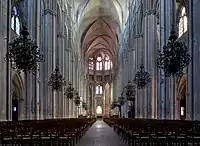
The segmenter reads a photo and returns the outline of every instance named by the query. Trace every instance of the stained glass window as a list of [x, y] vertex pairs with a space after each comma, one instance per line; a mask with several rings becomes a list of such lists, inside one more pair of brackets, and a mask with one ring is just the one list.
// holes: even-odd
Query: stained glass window
[[105, 70], [110, 70], [112, 68], [112, 64], [109, 57], [107, 57], [109, 56], [105, 57]]
[[89, 70], [93, 70], [94, 68], [94, 62], [93, 58], [89, 58]]
[[11, 26], [11, 27], [16, 33], [16, 34], [20, 35], [20, 24], [19, 15], [17, 7], [14, 6], [12, 10]]
[[102, 70], [103, 65], [102, 61], [102, 57], [98, 56], [100, 57], [97, 57], [96, 68], [96, 70]]
[[184, 6], [181, 10], [181, 14], [179, 20], [179, 27], [178, 25], [179, 29], [179, 37], [183, 35], [187, 30], [188, 26], [188, 21], [187, 16], [186, 9]]
[[99, 86], [96, 86], [96, 94], [103, 94], [103, 87], [101, 85], [97, 85]]

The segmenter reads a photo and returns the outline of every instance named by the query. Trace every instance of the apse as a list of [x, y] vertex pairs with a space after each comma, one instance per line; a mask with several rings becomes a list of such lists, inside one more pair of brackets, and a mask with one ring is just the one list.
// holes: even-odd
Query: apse
[[101, 115], [102, 113], [102, 107], [101, 106], [97, 106], [96, 110], [96, 114]]

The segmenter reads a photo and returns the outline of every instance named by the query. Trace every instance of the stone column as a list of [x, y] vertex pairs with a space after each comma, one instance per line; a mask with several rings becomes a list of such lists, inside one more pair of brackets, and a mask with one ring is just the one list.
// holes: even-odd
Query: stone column
[[[25, 93], [24, 95], [25, 99], [25, 119], [27, 120], [35, 118], [35, 106], [36, 92], [36, 76], [31, 73], [29, 73], [28, 70], [25, 74]], [[33, 1], [28, 1], [27, 6], [29, 7], [24, 7], [24, 15], [25, 13], [28, 19], [26, 20], [22, 20], [25, 22], [23, 22], [24, 24], [22, 25], [26, 25], [27, 23], [28, 30], [30, 34], [29, 38], [30, 37], [33, 40], [37, 40], [37, 32], [35, 31], [37, 27], [37, 23], [36, 18], [38, 16], [33, 14], [37, 14], [34, 12], [37, 11], [37, 1], [31, 2]], [[26, 14], [27, 10], [30, 13]], [[36, 22], [36, 23], [32, 23], [32, 22]]]
[[[57, 44], [58, 42], [57, 47], [58, 45], [57, 50], [58, 50], [57, 53], [57, 59], [59, 66], [60, 71], [63, 76], [64, 77], [65, 77], [64, 70], [64, 33], [63, 35], [64, 30], [60, 30], [62, 31], [58, 33], [57, 36]], [[59, 96], [55, 98], [58, 98], [56, 99], [57, 103], [58, 106], [56, 110], [57, 110], [58, 116], [59, 118], [63, 117], [64, 105], [63, 106], [64, 102], [64, 88], [63, 86], [63, 91], [61, 91], [59, 92]], [[62, 24], [58, 24], [61, 25], [61, 29], [63, 28]]]
[[[166, 93], [167, 88], [166, 83], [166, 77], [165, 79], [163, 70], [159, 70], [158, 87], [158, 99], [157, 103], [158, 109], [158, 119], [165, 119], [166, 117], [166, 107], [167, 109], [166, 105], [168, 98], [165, 93]], [[168, 11], [167, 10], [167, 3], [169, 3], [169, 2], [164, 0], [160, 0], [160, 7], [162, 8], [160, 12], [160, 18], [159, 16], [160, 22], [160, 28], [163, 28], [161, 29], [160, 30], [160, 46], [161, 52], [164, 44], [165, 46], [167, 38], [169, 33], [168, 32], [170, 22], [169, 24], [165, 22], [169, 19], [165, 18], [169, 15], [170, 15]]]
[[[67, 49], [67, 45], [65, 42], [65, 47], [64, 54], [65, 58], [64, 56], [64, 72], [63, 73], [66, 79], [67, 83], [66, 89], [68, 86], [68, 84], [70, 80], [69, 79], [69, 69], [70, 71], [69, 64], [69, 50]], [[65, 97], [64, 95], [65, 101], [64, 102], [65, 106], [64, 104], [65, 108], [65, 117], [69, 117], [69, 100], [66, 95]]]
[[[140, 92], [137, 88], [136, 90], [135, 101], [135, 108], [136, 108], [135, 112], [135, 116], [136, 118], [140, 118], [141, 113], [140, 108], [141, 104], [140, 103], [141, 98], [140, 97]], [[136, 69], [135, 69], [137, 72], [140, 61], [140, 48], [138, 47], [136, 47], [136, 62], [135, 60], [136, 64], [135, 62], [136, 66]], [[135, 40], [135, 46], [138, 46], [140, 43], [138, 37], [136, 37]], [[135, 72], [134, 75], [135, 77]]]
[[91, 86], [92, 94], [91, 101], [90, 99], [91, 103], [92, 115], [95, 115], [96, 111], [95, 113], [95, 102], [96, 98], [95, 100], [96, 93], [95, 95], [96, 91], [95, 93], [96, 89], [95, 91], [96, 87], [96, 84], [92, 84]]
[[144, 65], [146, 70], [147, 71], [151, 73], [151, 77], [152, 79], [151, 83], [147, 85], [147, 87], [143, 90], [145, 90], [145, 94], [144, 98], [145, 102], [144, 106], [146, 107], [145, 110], [145, 118], [152, 118], [154, 113], [153, 114], [155, 103], [154, 105], [154, 100], [156, 100], [155, 89], [156, 83], [157, 65], [156, 67], [155, 61], [156, 63], [157, 51], [156, 44], [157, 38], [156, 17], [155, 15], [157, 11], [149, 9], [145, 11], [144, 16], [144, 33], [145, 47], [144, 45], [145, 53], [145, 61]]
[[[7, 64], [4, 60], [5, 54], [7, 50], [7, 46], [10, 41], [11, 41], [10, 28], [10, 23], [8, 26], [7, 21], [6, 21], [8, 17], [7, 14], [7, 9], [11, 9], [11, 0], [9, 0], [10, 6], [7, 5], [8, 0], [2, 0], [0, 3], [1, 3], [0, 8], [2, 10], [0, 14], [1, 20], [5, 20], [3, 21], [1, 21], [0, 30], [0, 47], [1, 45], [0, 54], [0, 84], [1, 86], [0, 91], [1, 95], [0, 100], [0, 119], [1, 121], [5, 121], [6, 119], [6, 112], [8, 112], [10, 114], [8, 118], [8, 120], [11, 120], [11, 115], [12, 109], [11, 100], [12, 98], [10, 92], [11, 94], [11, 84], [12, 86], [11, 79], [12, 78], [11, 73], [10, 66], [8, 67], [9, 69], [7, 73]], [[7, 96], [9, 98], [8, 101], [9, 99], [8, 111], [6, 111], [6, 100]], [[7, 34], [7, 27], [9, 27], [9, 34]], [[9, 15], [9, 20], [11, 17], [11, 12]]]
[[43, 90], [43, 96], [42, 94], [43, 100], [43, 114], [44, 118], [54, 118], [55, 116], [55, 99], [56, 94], [49, 89], [48, 84], [49, 79], [51, 75], [55, 68], [55, 45], [55, 39], [56, 35], [55, 31], [56, 25], [56, 19], [55, 2], [50, 0], [50, 1], [46, 2], [48, 3], [47, 7], [44, 11], [44, 46], [45, 62], [43, 66], [42, 76], [43, 84], [43, 88], [40, 90]]
[[[69, 50], [69, 59], [68, 57], [69, 61], [69, 81], [71, 82], [72, 86], [73, 87], [74, 87], [72, 79], [73, 70], [72, 69], [72, 61], [71, 61], [72, 59], [71, 55], [72, 57], [71, 53], [72, 54], [71, 50]], [[73, 112], [72, 114], [73, 111], [72, 107], [73, 109], [72, 102], [73, 98], [72, 100], [69, 100], [69, 117], [72, 118], [73, 116]], [[69, 39], [69, 38], [68, 37], [68, 39]]]
[[[137, 97], [136, 97], [138, 100], [138, 108], [139, 118], [143, 118], [144, 116], [144, 91], [140, 89], [137, 89]], [[139, 34], [136, 36], [137, 40], [138, 53], [137, 51], [138, 55], [137, 62], [137, 72], [140, 68], [140, 66], [142, 62], [142, 55], [143, 51], [142, 53], [143, 45], [143, 35], [141, 34]]]
[[[35, 119], [39, 119], [41, 118], [40, 115], [40, 108], [41, 102], [40, 97], [41, 99], [40, 92], [40, 87], [41, 83], [39, 79], [40, 75], [39, 77], [39, 72], [37, 72], [33, 77], [33, 101], [32, 105], [33, 103], [32, 109], [33, 113], [33, 117], [31, 118]], [[36, 39], [36, 43], [38, 46], [40, 50], [41, 51], [42, 51], [42, 47], [40, 43], [40, 38], [41, 32], [38, 30], [42, 30], [40, 28], [42, 24], [41, 19], [42, 19], [41, 16], [41, 12], [42, 14], [41, 9], [40, 2], [41, 1], [37, 0], [35, 2], [35, 8], [34, 14], [36, 14], [34, 18], [33, 20], [32, 18], [32, 22], [35, 21], [36, 26], [31, 27], [33, 28], [32, 34], [34, 34]], [[37, 13], [35, 13], [36, 10]]]
[[[149, 67], [148, 65], [151, 65], [147, 62], [151, 60], [148, 59], [149, 56], [148, 51], [148, 45], [150, 45], [149, 42], [148, 38], [149, 36], [149, 30], [150, 28], [151, 30], [151, 25], [149, 29], [148, 27], [149, 27], [148, 14], [148, 10], [149, 6], [148, 5], [148, 1], [145, 1], [144, 4], [145, 6], [146, 4], [146, 8], [144, 5], [145, 8], [144, 7], [143, 22], [144, 29], [143, 32], [143, 38], [144, 44], [141, 46], [143, 46], [142, 51], [142, 64], [143, 64], [146, 71], [148, 71]], [[149, 109], [148, 107], [152, 105], [148, 105], [148, 101], [149, 95], [148, 97], [149, 90], [147, 89], [151, 87], [147, 86], [146, 87], [142, 89], [142, 96], [141, 98], [143, 99], [142, 110], [143, 108], [143, 118], [147, 119], [148, 117], [148, 109]], [[150, 96], [151, 98], [151, 95]]]
[[186, 104], [187, 108], [186, 106], [187, 119], [190, 120], [200, 120], [200, 105], [199, 107], [200, 100], [199, 96], [200, 94], [199, 85], [200, 87], [200, 82], [198, 78], [199, 74], [200, 74], [200, 70], [198, 66], [200, 61], [200, 49], [199, 51], [200, 45], [200, 34], [199, 36], [200, 29], [199, 27], [200, 23], [199, 19], [200, 11], [198, 8], [200, 7], [200, 2], [199, 4], [198, 0], [192, 0], [194, 1], [189, 1], [189, 18], [188, 16], [189, 29], [188, 34], [189, 32], [189, 49], [191, 52], [191, 58], [192, 60], [190, 64], [188, 73], [189, 89], [188, 94], [189, 96], [185, 99], [187, 100]]

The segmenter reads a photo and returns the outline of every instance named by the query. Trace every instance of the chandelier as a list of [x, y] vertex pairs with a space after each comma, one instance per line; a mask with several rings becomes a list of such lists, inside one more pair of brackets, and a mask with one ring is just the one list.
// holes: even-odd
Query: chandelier
[[81, 103], [80, 98], [78, 91], [76, 89], [74, 92], [75, 101], [74, 99], [76, 106], [80, 105], [80, 101]]
[[118, 96], [118, 102], [120, 106], [123, 106], [125, 103], [125, 99], [123, 95], [123, 92], [119, 98]]
[[[128, 84], [125, 86], [124, 90], [125, 88], [125, 93], [128, 101], [129, 99], [130, 101], [134, 100], [136, 92], [135, 88], [136, 90], [136, 88], [135, 84], [134, 84], [129, 81], [128, 80]], [[121, 95], [123, 96], [123, 92]]]
[[119, 104], [117, 100], [115, 99], [114, 99], [111, 105], [111, 109], [113, 109], [119, 106]]
[[72, 86], [71, 82], [69, 82], [68, 87], [66, 89], [64, 94], [68, 97], [66, 98], [72, 99], [74, 95], [74, 88]]
[[24, 25], [20, 33], [20, 37], [13, 40], [13, 42], [9, 43], [9, 49], [5, 56], [5, 59], [6, 61], [11, 63], [11, 67], [19, 72], [22, 70], [24, 72], [28, 71], [31, 72], [31, 70], [33, 74], [37, 71], [38, 67], [38, 62], [40, 62], [43, 60], [43, 56], [40, 52], [37, 45], [30, 39], [28, 39], [29, 32], [28, 32], [26, 27]]
[[87, 110], [87, 103], [85, 102], [83, 102], [82, 105], [85, 110]]
[[142, 65], [141, 63], [140, 70], [137, 71], [135, 77], [134, 81], [136, 84], [138, 89], [142, 89], [148, 84], [151, 82], [151, 76], [149, 72], [145, 71], [143, 63]]
[[163, 47], [163, 51], [162, 53], [159, 49], [158, 53], [157, 64], [159, 68], [163, 69], [166, 77], [174, 76], [177, 77], [182, 75], [183, 73], [183, 69], [189, 65], [190, 61], [190, 55], [186, 46], [185, 43], [176, 40], [178, 38], [174, 31], [172, 31], [170, 37], [169, 37], [167, 45]]
[[61, 73], [60, 74], [59, 68], [60, 67], [56, 66], [55, 71], [51, 74], [50, 79], [48, 83], [49, 86], [51, 86], [52, 90], [61, 91], [62, 91], [63, 86], [67, 85], [66, 84], [66, 82], [64, 78]]

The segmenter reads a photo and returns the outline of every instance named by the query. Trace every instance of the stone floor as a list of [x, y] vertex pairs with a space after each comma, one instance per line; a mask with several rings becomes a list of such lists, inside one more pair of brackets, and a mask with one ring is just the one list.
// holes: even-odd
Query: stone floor
[[106, 123], [101, 120], [97, 120], [92, 126], [86, 133], [82, 138], [78, 144], [75, 146], [128, 146], [122, 140]]

